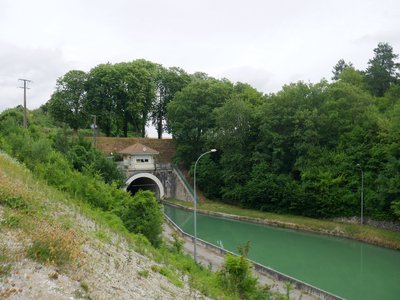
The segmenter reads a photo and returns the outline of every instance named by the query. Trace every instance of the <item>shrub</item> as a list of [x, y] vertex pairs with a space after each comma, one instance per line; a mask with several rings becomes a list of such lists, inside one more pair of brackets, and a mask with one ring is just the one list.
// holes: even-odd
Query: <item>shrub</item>
[[257, 284], [257, 278], [254, 277], [251, 272], [251, 264], [246, 257], [249, 250], [249, 241], [244, 247], [239, 247], [240, 256], [229, 254], [225, 256], [224, 264], [218, 274], [220, 284], [232, 294], [241, 299], [267, 299], [271, 296], [261, 289]]
[[127, 198], [127, 203], [124, 204], [125, 207], [121, 210], [121, 217], [128, 230], [133, 232], [142, 234], [155, 246], [159, 246], [161, 242], [161, 238], [163, 217], [161, 206], [157, 201], [152, 192], [139, 190], [134, 197]]
[[173, 251], [179, 254], [181, 254], [183, 249], [184, 243], [184, 241], [177, 235], [179, 234], [173, 233], [172, 236], [173, 239], [172, 248]]

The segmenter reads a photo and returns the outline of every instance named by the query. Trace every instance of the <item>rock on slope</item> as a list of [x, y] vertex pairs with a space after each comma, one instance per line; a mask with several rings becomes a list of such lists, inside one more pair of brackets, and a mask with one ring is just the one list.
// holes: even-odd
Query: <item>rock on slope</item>
[[[190, 289], [187, 284], [182, 288], [175, 286], [166, 277], [152, 270], [156, 264], [147, 257], [132, 250], [127, 242], [121, 237], [105, 230], [98, 231], [94, 222], [84, 217], [78, 215], [75, 220], [82, 231], [87, 233], [86, 238], [82, 246], [82, 255], [80, 265], [59, 268], [46, 263], [41, 264], [25, 256], [24, 245], [29, 242], [13, 232], [3, 228], [0, 232], [0, 239], [2, 243], [2, 249], [13, 255], [11, 268], [7, 274], [0, 279], [0, 299], [6, 298], [13, 299], [182, 299], [195, 298], [199, 295]], [[4, 219], [4, 209], [0, 207], [0, 220]], [[96, 238], [96, 232], [102, 232], [102, 239]]]

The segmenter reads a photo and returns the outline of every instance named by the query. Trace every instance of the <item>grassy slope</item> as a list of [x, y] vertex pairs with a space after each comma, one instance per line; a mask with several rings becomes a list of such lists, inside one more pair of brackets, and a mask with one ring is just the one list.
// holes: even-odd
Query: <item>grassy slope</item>
[[[362, 225], [345, 223], [326, 220], [316, 219], [300, 216], [279, 214], [248, 209], [244, 209], [239, 207], [220, 202], [206, 200], [199, 203], [198, 209], [205, 212], [209, 211], [259, 219], [268, 224], [284, 227], [316, 232], [340, 236], [354, 239], [377, 245], [383, 246], [394, 249], [400, 250], [400, 232], [396, 232], [388, 230], [376, 228], [368, 225]], [[188, 207], [193, 207], [191, 202], [170, 199], [171, 202]]]
[[[72, 270], [79, 267], [83, 253], [82, 248], [87, 241], [89, 233], [82, 230], [75, 226], [77, 216], [82, 215], [94, 221], [97, 227], [105, 229], [94, 233], [99, 241], [103, 240], [109, 231], [123, 239], [128, 243], [130, 249], [148, 257], [164, 267], [160, 267], [160, 273], [176, 286], [182, 287], [181, 278], [185, 273], [188, 277], [190, 286], [211, 297], [221, 299], [228, 299], [232, 297], [217, 285], [216, 274], [194, 263], [192, 259], [179, 253], [175, 253], [164, 246], [159, 249], [155, 249], [144, 239], [127, 231], [119, 220], [108, 214], [92, 208], [78, 199], [74, 199], [36, 179], [31, 172], [8, 156], [0, 152], [0, 208], [3, 213], [3, 217], [0, 216], [0, 232], [9, 231], [22, 241], [22, 248], [17, 256], [12, 249], [7, 249], [7, 244], [0, 240], [0, 279], [8, 274], [16, 261], [14, 257], [29, 257], [42, 263], [54, 265], [62, 270]], [[69, 210], [69, 216], [64, 210]]]

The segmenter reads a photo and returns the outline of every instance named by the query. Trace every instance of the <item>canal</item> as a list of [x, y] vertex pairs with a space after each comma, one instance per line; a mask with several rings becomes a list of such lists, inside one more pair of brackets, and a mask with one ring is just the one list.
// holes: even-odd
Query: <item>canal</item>
[[[250, 249], [249, 258], [257, 262], [329, 292], [350, 300], [400, 299], [400, 251], [393, 250], [375, 246], [352, 240], [299, 231], [199, 214], [197, 214], [197, 231], [198, 237], [218, 246], [222, 244], [225, 249], [237, 253], [237, 247], [250, 241]], [[193, 235], [193, 212], [187, 211], [164, 204], [164, 212], [184, 231]]]

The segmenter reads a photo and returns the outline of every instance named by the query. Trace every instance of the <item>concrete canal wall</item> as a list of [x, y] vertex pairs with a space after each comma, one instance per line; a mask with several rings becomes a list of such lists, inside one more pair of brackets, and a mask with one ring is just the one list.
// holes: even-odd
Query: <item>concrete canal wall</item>
[[[252, 264], [255, 271], [261, 274], [269, 276], [277, 280], [284, 282], [289, 282], [295, 286], [298, 289], [307, 293], [318, 297], [323, 299], [332, 300], [340, 300], [344, 299], [340, 297], [318, 288], [294, 278], [270, 268], [251, 260], [250, 261]], [[197, 238], [197, 243], [207, 249], [217, 254], [224, 255], [229, 254], [238, 255], [234, 253], [212, 244], [208, 242], [201, 239]], [[181, 228], [171, 220], [168, 216], [164, 214], [165, 219], [183, 238], [194, 242], [194, 237], [191, 235], [181, 230]], [[182, 208], [180, 206], [176, 206], [178, 208]], [[175, 206], [170, 204], [169, 202], [168, 205]]]

